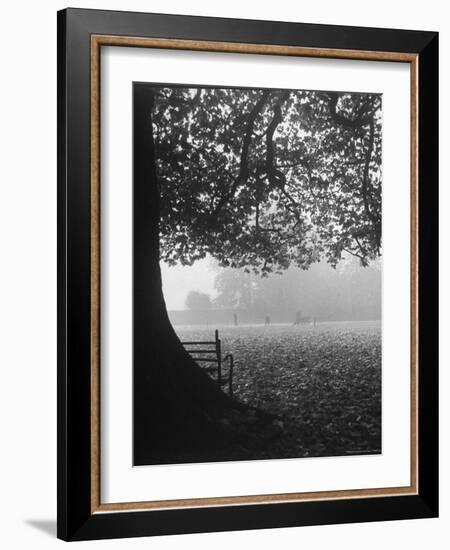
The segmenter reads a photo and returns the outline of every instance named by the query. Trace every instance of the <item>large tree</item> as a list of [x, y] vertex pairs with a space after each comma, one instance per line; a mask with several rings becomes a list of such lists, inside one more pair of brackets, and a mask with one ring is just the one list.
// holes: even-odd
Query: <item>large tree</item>
[[261, 276], [284, 270], [292, 265], [305, 269], [321, 258], [336, 266], [344, 252], [355, 255], [364, 266], [381, 253], [381, 98], [377, 95], [303, 91], [167, 87], [137, 84], [134, 91], [134, 194], [135, 238], [134, 301], [135, 443], [135, 463], [170, 461], [179, 448], [190, 449], [195, 461], [207, 433], [224, 435], [230, 428], [230, 414], [245, 414], [245, 407], [229, 399], [186, 353], [169, 322], [162, 292], [159, 262], [189, 265], [209, 254], [225, 266], [246, 268]]

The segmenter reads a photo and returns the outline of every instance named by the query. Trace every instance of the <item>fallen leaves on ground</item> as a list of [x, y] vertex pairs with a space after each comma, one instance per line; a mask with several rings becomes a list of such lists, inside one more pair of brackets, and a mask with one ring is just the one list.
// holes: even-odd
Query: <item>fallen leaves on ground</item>
[[[331, 456], [381, 453], [381, 328], [379, 322], [349, 322], [345, 323], [319, 323], [315, 328], [309, 325], [294, 326], [286, 325], [219, 327], [224, 354], [232, 351], [235, 359], [234, 396], [240, 401], [276, 416], [275, 420], [265, 424], [249, 415], [241, 415], [239, 420], [247, 434], [254, 424], [254, 435], [228, 449], [228, 460]], [[175, 327], [182, 340], [213, 339], [213, 328]]]

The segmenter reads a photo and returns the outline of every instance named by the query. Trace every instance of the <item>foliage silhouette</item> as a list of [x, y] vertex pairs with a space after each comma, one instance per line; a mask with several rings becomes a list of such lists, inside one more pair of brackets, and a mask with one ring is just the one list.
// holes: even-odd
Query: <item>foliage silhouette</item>
[[153, 119], [158, 177], [161, 195], [161, 259], [170, 264], [190, 264], [210, 253], [224, 266], [243, 267], [262, 274], [283, 270], [292, 264], [305, 269], [322, 257], [335, 266], [345, 252], [355, 255], [365, 265], [381, 253], [381, 97], [377, 95], [302, 91], [199, 88], [161, 88], [154, 90], [155, 104]]

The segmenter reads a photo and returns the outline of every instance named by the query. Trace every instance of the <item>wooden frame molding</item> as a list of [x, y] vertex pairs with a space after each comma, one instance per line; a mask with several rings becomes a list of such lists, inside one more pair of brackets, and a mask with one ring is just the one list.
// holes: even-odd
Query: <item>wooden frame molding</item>
[[[419, 236], [418, 227], [418, 154], [419, 150], [418, 131], [419, 66], [417, 54], [410, 53], [303, 47], [212, 41], [188, 40], [92, 34], [90, 40], [90, 115], [91, 119], [90, 134], [90, 170], [91, 188], [90, 195], [91, 307], [91, 513], [96, 514], [108, 512], [176, 509], [238, 505], [266, 504], [326, 500], [355, 499], [394, 496], [417, 495], [419, 490], [418, 447], [419, 443], [418, 424], [419, 382], [418, 315]], [[411, 84], [411, 268], [410, 272], [411, 290], [411, 480], [410, 486], [389, 488], [278, 494], [137, 502], [101, 503], [100, 478], [101, 459], [100, 450], [100, 226], [100, 60], [102, 46], [130, 47], [269, 55], [383, 61], [406, 63], [410, 64]]]

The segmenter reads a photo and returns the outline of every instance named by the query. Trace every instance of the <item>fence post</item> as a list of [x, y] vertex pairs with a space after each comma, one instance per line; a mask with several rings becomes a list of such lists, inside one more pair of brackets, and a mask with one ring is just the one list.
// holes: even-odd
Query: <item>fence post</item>
[[233, 381], [234, 358], [233, 354], [230, 354], [230, 358], [229, 377], [229, 393], [230, 397], [233, 397], [233, 391], [232, 387]]
[[219, 332], [216, 328], [215, 333], [216, 353], [217, 357], [218, 369], [218, 383], [220, 388], [221, 386], [222, 375], [221, 370], [221, 363], [222, 359], [221, 354], [221, 341], [219, 338]]

